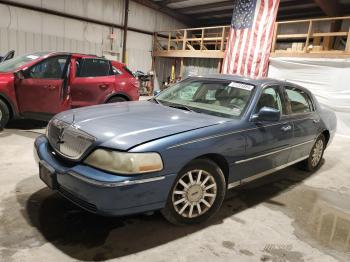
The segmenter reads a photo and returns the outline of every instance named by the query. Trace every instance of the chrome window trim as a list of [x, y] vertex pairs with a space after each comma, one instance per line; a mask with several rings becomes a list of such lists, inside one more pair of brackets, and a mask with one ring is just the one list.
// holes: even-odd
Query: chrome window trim
[[228, 185], [228, 189], [231, 189], [239, 186], [250, 182], [268, 175], [277, 171], [285, 168], [292, 165], [304, 160], [308, 158], [310, 156], [306, 156], [302, 157], [290, 162], [277, 167], [264, 171], [252, 176], [246, 178], [238, 181], [233, 182], [229, 184]]
[[159, 176], [150, 178], [134, 180], [127, 180], [120, 182], [116, 182], [100, 181], [85, 177], [76, 173], [76, 172], [71, 171], [67, 173], [67, 174], [89, 184], [91, 184], [100, 187], [110, 188], [127, 186], [152, 182], [159, 181], [165, 179], [165, 176]]
[[287, 150], [300, 146], [310, 143], [312, 143], [316, 140], [313, 139], [311, 140], [291, 146], [281, 149], [271, 152], [264, 154], [249, 158], [241, 160], [234, 162], [234, 164], [239, 164], [254, 160], [260, 158], [271, 155]]

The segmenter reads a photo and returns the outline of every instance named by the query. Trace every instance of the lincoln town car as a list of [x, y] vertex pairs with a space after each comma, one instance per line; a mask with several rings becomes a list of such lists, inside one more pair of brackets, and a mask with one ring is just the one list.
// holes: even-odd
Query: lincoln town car
[[228, 190], [235, 188], [289, 166], [295, 164], [309, 171], [315, 171], [321, 166], [324, 151], [331, 142], [336, 130], [336, 115], [319, 104], [313, 94], [301, 86], [288, 82], [271, 79], [252, 79], [229, 75], [214, 75], [199, 77], [190, 77], [170, 87], [148, 101], [107, 104], [75, 109], [58, 114], [49, 122], [46, 134], [37, 138], [35, 142], [34, 153], [38, 163], [40, 179], [50, 188], [57, 191], [64, 197], [86, 210], [100, 215], [117, 216], [160, 210], [166, 219], [175, 224], [189, 224], [202, 222], [210, 218], [218, 211]]

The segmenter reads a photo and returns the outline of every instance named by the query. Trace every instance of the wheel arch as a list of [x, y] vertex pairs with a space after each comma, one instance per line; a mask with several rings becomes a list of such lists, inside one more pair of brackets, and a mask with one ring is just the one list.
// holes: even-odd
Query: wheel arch
[[330, 134], [329, 130], [325, 129], [327, 130], [325, 130], [320, 134], [323, 134], [325, 138], [326, 146], [327, 146], [330, 139]]
[[224, 175], [226, 182], [226, 184], [228, 184], [229, 178], [229, 165], [227, 161], [224, 156], [221, 155], [216, 153], [210, 153], [208, 154], [202, 155], [190, 161], [190, 162], [197, 159], [208, 159], [212, 161], [218, 165], [222, 171]]
[[132, 100], [130, 96], [127, 94], [123, 92], [117, 92], [119, 93], [114, 93], [110, 95], [106, 98], [105, 103], [106, 103], [111, 99], [115, 97], [122, 97], [126, 99], [127, 101], [131, 101]]
[[12, 119], [17, 116], [17, 112], [13, 104], [8, 98], [5, 94], [1, 93], [0, 94], [0, 100], [4, 102], [7, 106], [9, 110], [10, 115], [10, 119]]

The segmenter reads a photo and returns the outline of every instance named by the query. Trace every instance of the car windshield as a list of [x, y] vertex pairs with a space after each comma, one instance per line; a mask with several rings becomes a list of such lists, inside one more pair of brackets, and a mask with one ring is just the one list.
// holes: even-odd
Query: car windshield
[[223, 80], [201, 79], [188, 79], [174, 85], [161, 93], [156, 97], [156, 101], [167, 106], [176, 107], [180, 109], [189, 110], [201, 113], [225, 117], [236, 118], [242, 116], [247, 106], [254, 88], [251, 84], [233, 81]]
[[35, 52], [37, 53], [28, 54], [21, 56], [8, 60], [0, 64], [0, 72], [10, 72], [14, 71], [27, 63], [37, 59], [45, 55], [50, 54], [46, 52]]

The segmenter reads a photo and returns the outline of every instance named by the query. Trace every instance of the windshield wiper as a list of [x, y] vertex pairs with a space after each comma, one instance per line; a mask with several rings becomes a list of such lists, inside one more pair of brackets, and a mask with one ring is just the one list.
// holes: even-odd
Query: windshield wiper
[[170, 104], [172, 105], [167, 105], [170, 107], [179, 109], [188, 111], [192, 112], [196, 112], [190, 108], [189, 107], [185, 105], [175, 104]]
[[153, 101], [157, 103], [158, 104], [162, 105], [162, 103], [157, 99], [153, 97], [154, 98], [152, 98], [148, 101]]

